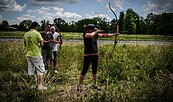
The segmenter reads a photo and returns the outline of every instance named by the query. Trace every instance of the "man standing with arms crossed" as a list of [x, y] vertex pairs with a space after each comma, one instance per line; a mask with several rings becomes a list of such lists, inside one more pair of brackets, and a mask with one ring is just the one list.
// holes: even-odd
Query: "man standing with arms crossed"
[[51, 65], [52, 59], [52, 47], [51, 43], [53, 39], [53, 37], [51, 33], [50, 32], [50, 25], [49, 24], [47, 25], [46, 26], [43, 32], [41, 32], [41, 35], [44, 41], [43, 40], [44, 46], [43, 44], [42, 49], [43, 63], [44, 61], [46, 72], [49, 68], [48, 67], [50, 63]]
[[52, 47], [53, 59], [53, 67], [55, 71], [55, 73], [58, 73], [57, 69], [56, 71], [57, 59], [56, 61], [57, 52], [58, 48], [57, 47], [58, 45], [56, 44], [60, 43], [59, 33], [56, 32], [56, 30], [55, 26], [51, 26], [50, 30], [53, 37], [52, 43]]
[[[23, 36], [24, 40], [24, 44], [26, 48], [27, 52], [26, 51], [26, 56], [28, 64], [28, 74], [29, 80], [31, 83], [31, 78], [34, 76], [35, 68], [37, 72], [38, 91], [39, 90], [47, 89], [47, 88], [43, 86], [43, 80], [44, 82], [43, 75], [45, 71], [43, 60], [41, 53], [41, 48], [43, 45], [43, 39], [41, 35], [37, 30], [39, 25], [38, 24], [37, 22], [33, 22], [31, 25], [31, 30], [25, 33], [24, 38]], [[32, 85], [31, 88], [32, 88], [36, 87]]]

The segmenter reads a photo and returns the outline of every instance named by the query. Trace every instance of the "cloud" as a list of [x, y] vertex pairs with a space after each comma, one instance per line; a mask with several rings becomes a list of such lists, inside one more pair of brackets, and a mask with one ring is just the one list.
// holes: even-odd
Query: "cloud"
[[77, 3], [81, 0], [32, 0], [27, 4], [30, 6], [57, 6], [63, 3], [71, 3], [69, 4], [73, 3]]
[[23, 20], [28, 20], [35, 21], [35, 19], [36, 17], [32, 15], [28, 14], [25, 14], [19, 17], [17, 17], [17, 21], [18, 19], [21, 23]]
[[62, 8], [54, 7], [53, 9], [58, 12], [63, 12], [65, 10]]
[[[126, 4], [128, 4], [129, 0], [96, 0], [99, 2], [104, 2], [108, 3], [106, 4], [111, 3], [111, 5], [114, 9], [115, 8], [123, 9], [123, 6]], [[107, 4], [107, 6], [106, 9], [108, 6]]]
[[34, 10], [30, 10], [32, 9], [27, 10], [25, 14], [24, 14], [19, 17], [17, 17], [17, 20], [21, 21], [20, 22], [24, 20], [30, 20], [34, 21], [41, 22], [41, 20], [46, 20], [50, 21], [51, 24], [53, 21], [53, 19], [57, 18], [61, 18], [66, 21], [68, 22], [81, 20], [82, 18], [82, 16], [76, 13], [70, 12], [65, 12], [63, 8], [53, 7], [41, 7], [41, 8]]
[[173, 3], [172, 0], [149, 0], [146, 2], [147, 3], [143, 5], [142, 10], [147, 14], [153, 12], [151, 13], [159, 14], [165, 12], [173, 12], [173, 5], [172, 7]]
[[41, 15], [46, 15], [50, 10], [50, 8], [48, 7], [42, 7], [39, 9], [34, 11], [40, 14]]
[[85, 18], [93, 19], [91, 18], [98, 17], [105, 18], [109, 21], [112, 19], [107, 15], [100, 12], [92, 12], [89, 14], [84, 15], [87, 17]]
[[62, 18], [66, 19], [68, 21], [77, 21], [83, 18], [82, 17], [82, 16], [76, 13], [68, 12], [64, 12]]
[[22, 11], [26, 8], [26, 4], [22, 5], [24, 6], [18, 4], [15, 0], [1, 0], [0, 3], [0, 11]]

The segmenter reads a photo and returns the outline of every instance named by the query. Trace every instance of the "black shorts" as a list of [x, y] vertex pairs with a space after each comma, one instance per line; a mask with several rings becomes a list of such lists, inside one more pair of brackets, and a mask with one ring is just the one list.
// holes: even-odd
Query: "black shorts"
[[90, 65], [91, 63], [92, 65], [92, 73], [95, 74], [97, 73], [98, 59], [98, 55], [93, 55], [89, 56], [84, 56], [84, 62], [83, 69], [81, 73], [84, 77], [87, 72]]

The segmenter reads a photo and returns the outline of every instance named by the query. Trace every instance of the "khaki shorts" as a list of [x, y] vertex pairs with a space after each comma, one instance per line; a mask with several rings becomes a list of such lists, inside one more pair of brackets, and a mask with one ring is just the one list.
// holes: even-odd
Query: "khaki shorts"
[[45, 69], [43, 61], [43, 57], [41, 56], [31, 57], [27, 56], [26, 59], [27, 57], [28, 67], [28, 75], [34, 75], [35, 69], [37, 73], [37, 75], [43, 75], [43, 74], [45, 71]]

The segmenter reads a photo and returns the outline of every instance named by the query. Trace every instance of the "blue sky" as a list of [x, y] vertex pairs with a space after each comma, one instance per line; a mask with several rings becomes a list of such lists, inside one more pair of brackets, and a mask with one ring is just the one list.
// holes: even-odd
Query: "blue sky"
[[108, 7], [109, 2], [110, 2], [112, 7], [115, 11], [118, 16], [119, 16], [119, 12], [124, 11], [125, 11], [129, 8], [131, 8], [141, 16], [145, 18], [147, 14], [151, 12], [157, 14], [159, 14], [165, 12], [173, 12], [173, 4], [172, 0], [1, 0], [0, 3], [0, 21], [5, 20], [6, 20], [11, 24], [19, 24], [21, 21], [30, 19], [30, 20], [39, 22], [39, 24], [41, 20], [48, 20], [52, 22], [54, 18], [61, 18], [68, 22], [81, 20], [82, 19], [87, 18], [100, 17], [104, 17], [109, 21], [113, 19], [114, 18], [113, 14]]

